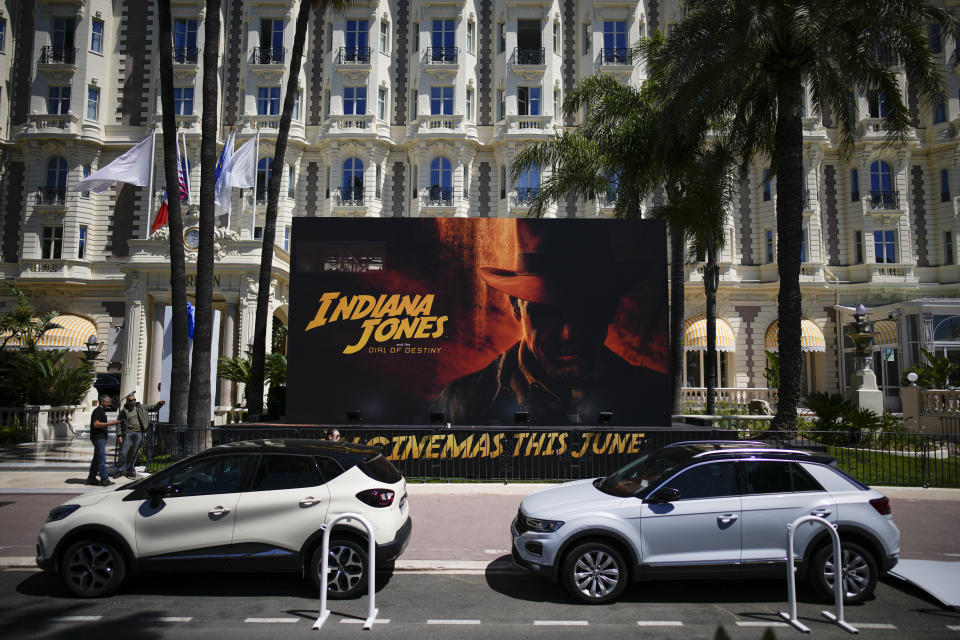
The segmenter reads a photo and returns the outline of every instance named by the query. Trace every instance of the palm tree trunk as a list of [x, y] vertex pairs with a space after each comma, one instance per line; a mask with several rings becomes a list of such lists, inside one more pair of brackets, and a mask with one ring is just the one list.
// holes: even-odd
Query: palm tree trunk
[[[298, 88], [298, 83], [312, 3], [307, 0], [301, 0], [297, 18], [295, 34], [283, 107], [277, 135], [271, 178], [269, 182], [267, 206], [263, 233], [252, 359], [251, 384], [248, 389], [248, 415], [251, 420], [260, 420], [263, 413], [263, 391], [266, 344], [266, 332], [269, 309], [270, 288], [279, 195], [293, 107]], [[317, 11], [322, 15], [327, 3], [322, 1]]]
[[204, 39], [200, 162], [201, 170], [199, 221], [199, 239], [195, 299], [195, 321], [188, 415], [188, 426], [192, 429], [204, 429], [209, 427], [211, 418], [211, 353], [213, 320], [212, 299], [214, 263], [214, 179], [217, 157], [216, 149], [217, 125], [220, 13], [220, 0], [207, 0], [204, 22]]
[[707, 252], [707, 261], [704, 272], [704, 287], [706, 299], [706, 327], [707, 347], [705, 363], [706, 401], [706, 415], [715, 415], [715, 399], [717, 379], [716, 322], [717, 314], [716, 303], [719, 275], [716, 260], [716, 249], [711, 247]]
[[671, 382], [671, 403], [673, 415], [679, 415], [682, 411], [682, 397], [684, 353], [683, 334], [683, 325], [685, 309], [684, 287], [685, 241], [684, 234], [678, 225], [671, 223], [670, 227], [671, 259], [670, 272], [671, 290], [670, 313], [670, 360]]
[[180, 207], [177, 159], [177, 138], [173, 92], [172, 45], [172, 20], [169, 0], [158, 0], [159, 12], [160, 62], [161, 100], [165, 183], [173, 186], [172, 190], [168, 188], [168, 225], [170, 245], [170, 271], [172, 318], [172, 346], [171, 384], [169, 399], [170, 408], [169, 421], [174, 424], [186, 424], [189, 377], [188, 329], [186, 311], [187, 303], [185, 269], [185, 254], [183, 242], [183, 224]]
[[780, 375], [777, 412], [771, 424], [772, 430], [794, 430], [797, 425], [797, 407], [800, 397], [801, 361], [801, 330], [802, 298], [799, 282], [802, 227], [802, 155], [803, 143], [801, 117], [801, 75], [795, 68], [787, 68], [778, 78], [778, 111], [776, 124], [774, 157], [777, 174], [777, 201], [776, 205], [778, 244], [778, 265], [780, 285], [778, 300]]

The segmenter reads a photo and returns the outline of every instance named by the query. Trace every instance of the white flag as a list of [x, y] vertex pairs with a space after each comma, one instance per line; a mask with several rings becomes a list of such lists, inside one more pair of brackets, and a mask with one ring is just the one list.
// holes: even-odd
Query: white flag
[[232, 132], [225, 142], [221, 153], [220, 162], [217, 168], [215, 180], [215, 204], [218, 210], [222, 212], [229, 212], [231, 208], [232, 195], [228, 172], [229, 164], [234, 153], [235, 132]]
[[92, 191], [96, 193], [101, 193], [109, 188], [116, 182], [124, 182], [138, 186], [145, 186], [149, 185], [153, 155], [153, 138], [152, 134], [135, 146], [105, 166], [75, 185], [71, 190], [78, 191]]
[[251, 188], [256, 186], [257, 161], [258, 141], [256, 135], [238, 149], [225, 163], [224, 171], [227, 175], [226, 181], [230, 187]]

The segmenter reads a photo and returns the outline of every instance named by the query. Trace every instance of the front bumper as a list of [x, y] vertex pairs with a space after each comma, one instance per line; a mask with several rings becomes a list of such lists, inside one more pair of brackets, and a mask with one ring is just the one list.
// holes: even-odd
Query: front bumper
[[47, 573], [55, 573], [57, 569], [55, 561], [52, 555], [48, 558], [45, 552], [43, 542], [39, 537], [36, 546], [36, 556], [35, 560], [38, 567], [43, 571]]
[[[518, 533], [516, 527], [516, 520], [511, 525], [510, 532], [511, 530], [512, 544], [511, 553], [514, 563], [532, 573], [553, 581], [556, 581], [556, 570], [552, 563], [542, 563], [532, 559], [533, 554], [525, 554], [531, 557], [526, 557], [518, 545], [522, 544], [524, 539], [523, 535]], [[535, 540], [541, 542], [541, 540]]]
[[386, 543], [376, 545], [376, 559], [378, 563], [392, 563], [402, 554], [408, 544], [412, 530], [412, 518], [408, 517], [406, 521], [397, 532], [396, 536], [393, 541]]

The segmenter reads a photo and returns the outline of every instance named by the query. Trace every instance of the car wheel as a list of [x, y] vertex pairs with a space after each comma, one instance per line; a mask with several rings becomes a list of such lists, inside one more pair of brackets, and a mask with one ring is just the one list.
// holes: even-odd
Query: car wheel
[[[367, 591], [368, 573], [368, 555], [364, 544], [345, 538], [330, 540], [328, 563], [328, 597], [332, 599], [343, 599], [355, 597], [363, 594]], [[320, 575], [322, 563], [322, 546], [318, 546], [313, 553], [311, 563], [311, 577], [318, 589], [321, 587]]]
[[113, 593], [121, 586], [125, 579], [126, 563], [122, 554], [114, 544], [97, 539], [83, 539], [69, 546], [61, 558], [61, 573], [66, 587], [76, 596], [90, 598], [107, 596]]
[[[853, 604], [863, 602], [873, 594], [878, 578], [877, 564], [872, 554], [858, 544], [850, 542], [841, 542], [841, 553], [843, 564], [841, 576], [844, 589], [844, 603]], [[814, 555], [810, 569], [810, 578], [811, 586], [824, 597], [832, 601], [834, 597], [834, 584], [837, 570], [835, 565], [832, 545], [828, 544], [821, 547]]]
[[602, 542], [587, 542], [577, 546], [568, 553], [563, 564], [563, 582], [573, 597], [582, 602], [590, 604], [602, 604], [615, 601], [625, 589], [628, 579], [627, 566], [621, 554], [614, 548]]

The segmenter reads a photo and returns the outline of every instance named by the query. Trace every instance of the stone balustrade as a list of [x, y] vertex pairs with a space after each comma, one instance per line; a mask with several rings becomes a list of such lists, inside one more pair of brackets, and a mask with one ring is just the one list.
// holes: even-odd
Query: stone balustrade
[[[775, 407], [777, 399], [777, 390], [766, 388], [717, 388], [715, 395], [716, 404], [725, 403], [745, 409], [751, 400], [764, 400], [770, 403], [771, 407]], [[705, 408], [707, 388], [685, 387], [682, 390], [682, 404], [686, 409], [693, 408]]]

